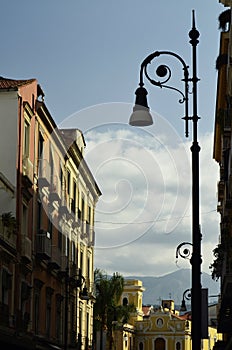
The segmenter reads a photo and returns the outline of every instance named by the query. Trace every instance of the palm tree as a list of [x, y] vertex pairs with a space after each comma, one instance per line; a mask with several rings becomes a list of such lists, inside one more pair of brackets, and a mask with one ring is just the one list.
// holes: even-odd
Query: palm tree
[[134, 306], [130, 305], [123, 306], [119, 304], [120, 298], [123, 292], [124, 284], [124, 279], [122, 275], [118, 273], [114, 273], [112, 277], [108, 277], [106, 273], [102, 270], [96, 269], [94, 273], [94, 277], [96, 292], [96, 301], [94, 305], [94, 325], [95, 337], [97, 331], [100, 331], [100, 350], [103, 350], [103, 331], [107, 331], [107, 335], [109, 342], [109, 347], [111, 350], [113, 341], [112, 336], [112, 328], [114, 322], [119, 322], [123, 324], [127, 322], [129, 318], [129, 313], [135, 310]]

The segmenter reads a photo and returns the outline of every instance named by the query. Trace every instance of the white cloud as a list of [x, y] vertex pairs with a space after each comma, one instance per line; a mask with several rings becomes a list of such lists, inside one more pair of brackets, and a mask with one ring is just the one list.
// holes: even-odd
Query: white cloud
[[[175, 254], [176, 247], [183, 241], [191, 241], [191, 183], [190, 142], [176, 144], [172, 142], [168, 143], [168, 136], [164, 137], [166, 144], [161, 144], [162, 134], [159, 135], [159, 140], [151, 134], [143, 134], [135, 129], [127, 129], [123, 126], [118, 125], [116, 130], [108, 129], [103, 132], [99, 129], [86, 134], [87, 146], [87, 161], [103, 193], [98, 205], [96, 213], [96, 235], [95, 266], [104, 269], [109, 272], [119, 271], [125, 275], [160, 275], [173, 271], [177, 268]], [[217, 243], [219, 230], [218, 221], [219, 217], [216, 211], [216, 189], [218, 166], [212, 158], [212, 133], [202, 135], [200, 160], [201, 224], [203, 237], [202, 244], [203, 261], [202, 269], [210, 274], [209, 266], [213, 258], [212, 251]], [[180, 267], [190, 267], [189, 262], [179, 258], [178, 263]]]
[[[135, 128], [128, 125], [128, 117], [132, 109], [132, 105], [119, 103], [94, 106], [75, 115], [66, 122], [67, 126], [78, 127], [83, 131], [86, 142], [86, 160], [102, 192], [102, 196], [97, 204], [95, 229], [96, 233], [95, 266], [104, 269], [109, 273], [118, 271], [124, 274], [159, 275], [170, 272], [176, 269], [175, 258], [176, 247], [182, 242], [191, 242], [191, 137], [184, 141], [168, 121], [160, 115], [152, 113], [155, 120], [154, 126], [147, 128]], [[200, 158], [200, 219], [202, 235], [203, 270], [209, 273], [209, 266], [212, 261], [212, 250], [217, 244], [219, 232], [219, 216], [217, 212], [216, 187], [219, 171], [218, 166], [212, 158], [213, 146], [213, 133], [199, 134], [199, 142], [201, 147]], [[190, 267], [188, 261], [179, 259], [179, 267]]]

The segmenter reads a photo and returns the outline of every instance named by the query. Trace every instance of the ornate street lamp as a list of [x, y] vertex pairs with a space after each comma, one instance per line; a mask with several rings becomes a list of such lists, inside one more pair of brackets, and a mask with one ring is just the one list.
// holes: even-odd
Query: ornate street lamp
[[82, 287], [86, 281], [83, 275], [82, 276], [82, 271], [79, 267], [79, 271], [78, 275], [75, 275], [70, 277], [69, 274], [69, 268], [67, 265], [65, 272], [65, 302], [64, 323], [64, 350], [68, 350], [68, 319], [69, 301], [68, 303], [69, 295], [69, 288], [70, 284], [73, 288], [80, 288], [80, 290], [79, 295], [80, 299], [88, 301], [90, 299], [89, 296], [88, 290], [86, 286], [86, 284], [82, 289]]
[[[139, 87], [136, 91], [136, 100], [133, 112], [130, 118], [129, 124], [135, 126], [147, 126], [153, 123], [147, 102], [147, 91], [144, 87], [143, 76], [145, 76], [151, 84], [161, 88], [166, 88], [174, 90], [181, 94], [181, 98], [179, 102], [184, 104], [185, 108], [185, 115], [183, 118], [185, 121], [185, 136], [189, 137], [189, 128], [188, 126], [190, 119], [193, 124], [192, 128], [193, 140], [191, 148], [192, 156], [192, 253], [190, 261], [192, 266], [192, 278], [191, 301], [192, 325], [192, 350], [201, 350], [201, 274], [201, 236], [199, 220], [199, 156], [200, 148], [198, 143], [197, 126], [199, 118], [197, 112], [197, 84], [199, 80], [197, 76], [197, 64], [196, 49], [200, 34], [195, 26], [195, 17], [193, 10], [192, 19], [192, 28], [189, 33], [190, 43], [192, 46], [192, 78], [189, 77], [189, 67], [181, 57], [176, 53], [168, 51], [156, 51], [145, 58], [141, 65]], [[170, 56], [176, 59], [182, 64], [183, 70], [183, 74], [184, 92], [167, 84], [171, 76], [171, 69], [165, 65], [160, 65], [156, 70], [156, 74], [163, 80], [155, 80], [150, 77], [147, 69], [149, 64], [156, 58], [164, 55]], [[189, 116], [189, 97], [190, 93], [192, 97], [192, 116]], [[189, 87], [190, 83], [192, 88], [190, 92]]]
[[186, 289], [188, 290], [185, 290], [183, 294], [181, 306], [180, 311], [182, 312], [186, 312], [187, 310], [187, 309], [186, 305], [185, 300], [189, 300], [187, 301], [191, 300], [191, 289]]

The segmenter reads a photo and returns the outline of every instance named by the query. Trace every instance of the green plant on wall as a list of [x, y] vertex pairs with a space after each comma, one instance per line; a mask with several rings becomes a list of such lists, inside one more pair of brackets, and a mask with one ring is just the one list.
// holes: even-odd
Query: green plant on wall
[[223, 228], [221, 232], [222, 240], [222, 242], [217, 245], [213, 251], [213, 254], [215, 258], [214, 261], [210, 264], [209, 268], [211, 269], [211, 273], [212, 279], [217, 280], [221, 277], [222, 273], [223, 265], [225, 259], [228, 259], [228, 263], [232, 258], [232, 237], [230, 236], [229, 229], [227, 228]]
[[16, 233], [17, 227], [17, 222], [15, 218], [12, 213], [13, 212], [5, 212], [7, 213], [2, 213], [1, 218], [3, 229], [7, 229], [6, 230], [9, 234], [12, 233]]
[[215, 258], [213, 262], [214, 263], [211, 263], [209, 267], [211, 270], [211, 275], [213, 280], [217, 280], [221, 277], [223, 264], [224, 256], [225, 252], [223, 247], [221, 243], [216, 246], [217, 247], [213, 250], [213, 254]]

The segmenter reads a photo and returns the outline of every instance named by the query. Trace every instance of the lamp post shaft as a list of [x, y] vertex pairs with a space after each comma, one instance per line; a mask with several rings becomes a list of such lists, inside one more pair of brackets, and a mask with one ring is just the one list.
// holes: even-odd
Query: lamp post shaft
[[[192, 13], [192, 28], [189, 33], [190, 43], [192, 46], [192, 78], [189, 78], [189, 68], [181, 57], [176, 53], [169, 51], [156, 51], [147, 56], [142, 63], [140, 69], [140, 78], [139, 87], [136, 91], [136, 103], [129, 121], [130, 125], [137, 126], [145, 126], [152, 125], [152, 119], [147, 102], [147, 91], [144, 87], [143, 76], [145, 76], [152, 85], [171, 89], [181, 94], [182, 98], [179, 102], [185, 104], [185, 116], [181, 119], [185, 119], [185, 136], [189, 136], [188, 122], [192, 120], [192, 144], [191, 148], [192, 158], [192, 244], [184, 242], [178, 246], [177, 255], [180, 247], [187, 243], [192, 245], [192, 255], [190, 260], [192, 267], [191, 311], [192, 313], [192, 329], [191, 333], [192, 339], [192, 350], [201, 350], [202, 327], [201, 326], [202, 314], [201, 295], [202, 297], [201, 280], [201, 236], [199, 218], [199, 159], [200, 147], [198, 143], [198, 121], [199, 119], [197, 109], [197, 84], [199, 80], [197, 76], [197, 46], [199, 42], [198, 38], [200, 34], [195, 26], [194, 10]], [[183, 80], [185, 87], [184, 92], [166, 83], [171, 79], [171, 69], [166, 65], [160, 65], [156, 70], [156, 75], [162, 80], [155, 80], [150, 77], [147, 67], [155, 58], [163, 55], [168, 55], [177, 59], [182, 65], [184, 76]], [[192, 85], [192, 117], [189, 116], [189, 85], [190, 81]]]
[[197, 83], [199, 79], [197, 77], [197, 60], [196, 49], [198, 42], [199, 33], [195, 27], [195, 23], [194, 12], [193, 15], [193, 23], [192, 30], [189, 32], [190, 42], [192, 46], [192, 77], [193, 99], [193, 114], [192, 118], [193, 124], [193, 142], [191, 147], [192, 157], [192, 255], [191, 259], [192, 271], [192, 282], [191, 301], [192, 323], [192, 329], [191, 333], [192, 337], [192, 350], [201, 350], [201, 314], [202, 310], [201, 303], [201, 236], [199, 218], [199, 156], [200, 148], [198, 143], [197, 126], [199, 117], [197, 111]]

